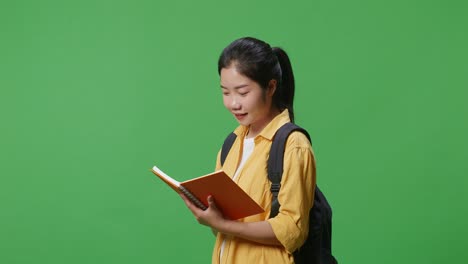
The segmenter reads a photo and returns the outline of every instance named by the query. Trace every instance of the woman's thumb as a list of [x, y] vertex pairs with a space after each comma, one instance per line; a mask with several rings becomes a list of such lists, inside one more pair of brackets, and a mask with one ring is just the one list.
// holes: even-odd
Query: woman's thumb
[[212, 195], [209, 195], [207, 199], [209, 206], [210, 207], [215, 207], [216, 209], [216, 203], [215, 205], [214, 199]]

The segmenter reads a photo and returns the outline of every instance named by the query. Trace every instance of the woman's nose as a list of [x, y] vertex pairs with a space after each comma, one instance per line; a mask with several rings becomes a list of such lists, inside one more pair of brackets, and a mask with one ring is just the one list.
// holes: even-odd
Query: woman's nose
[[235, 110], [239, 110], [241, 105], [239, 102], [240, 101], [235, 98], [234, 97], [231, 103], [231, 109]]

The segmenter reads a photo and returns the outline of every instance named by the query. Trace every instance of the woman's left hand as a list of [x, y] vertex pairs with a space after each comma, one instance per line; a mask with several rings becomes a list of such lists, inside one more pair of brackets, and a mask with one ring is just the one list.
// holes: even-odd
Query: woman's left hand
[[207, 200], [208, 204], [208, 207], [205, 211], [199, 208], [188, 199], [185, 195], [181, 193], [180, 195], [184, 201], [186, 205], [196, 218], [199, 223], [210, 227], [218, 230], [222, 226], [224, 222], [228, 221], [217, 207], [212, 196], [208, 196]]

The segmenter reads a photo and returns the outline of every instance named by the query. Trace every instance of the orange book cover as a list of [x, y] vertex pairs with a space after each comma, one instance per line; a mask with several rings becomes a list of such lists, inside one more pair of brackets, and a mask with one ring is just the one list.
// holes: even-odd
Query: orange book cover
[[206, 209], [208, 205], [207, 200], [208, 195], [212, 195], [217, 206], [226, 218], [234, 220], [264, 212], [264, 210], [223, 171], [221, 170], [196, 178], [182, 182], [177, 181], [163, 172], [158, 167], [154, 166], [151, 171], [178, 193], [182, 192], [199, 207], [203, 209]]

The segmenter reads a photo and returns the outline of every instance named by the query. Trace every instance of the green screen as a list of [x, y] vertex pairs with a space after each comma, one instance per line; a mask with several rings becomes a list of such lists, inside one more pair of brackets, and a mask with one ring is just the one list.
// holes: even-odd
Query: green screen
[[148, 170], [155, 164], [180, 181], [213, 171], [217, 153], [226, 135], [238, 124], [223, 107], [217, 71], [217, 59], [222, 49], [237, 37], [254, 36], [288, 51], [293, 65], [296, 81], [295, 121], [311, 133], [317, 161], [318, 183], [333, 207], [333, 251], [340, 263], [459, 263], [467, 259], [467, 222], [468, 96], [468, 5], [466, 1], [370, 1], [167, 1], [22, 1], [0, 2], [0, 263], [210, 263], [214, 239], [209, 230], [197, 223], [178, 196]]

